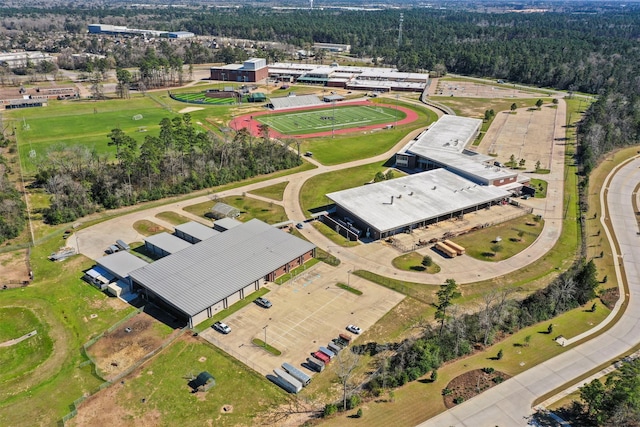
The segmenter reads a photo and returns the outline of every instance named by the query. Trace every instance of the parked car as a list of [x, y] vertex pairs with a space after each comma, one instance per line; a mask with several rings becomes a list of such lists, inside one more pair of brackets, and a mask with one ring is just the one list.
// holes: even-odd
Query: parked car
[[119, 252], [121, 249], [116, 245], [111, 245], [104, 251], [108, 254], [113, 254]]
[[345, 328], [350, 332], [351, 332], [355, 334], [359, 334], [362, 332], [360, 328], [358, 326], [354, 325], [349, 325]]
[[219, 332], [224, 334], [228, 334], [231, 332], [231, 328], [227, 325], [225, 323], [219, 322], [217, 322], [213, 324], [212, 327], [213, 328]]
[[262, 297], [260, 297], [253, 301], [256, 303], [256, 304], [264, 308], [270, 308], [272, 307], [272, 303], [267, 299]]
[[302, 223], [297, 223], [296, 226], [296, 228], [301, 229], [305, 228], [304, 227], [304, 224]]

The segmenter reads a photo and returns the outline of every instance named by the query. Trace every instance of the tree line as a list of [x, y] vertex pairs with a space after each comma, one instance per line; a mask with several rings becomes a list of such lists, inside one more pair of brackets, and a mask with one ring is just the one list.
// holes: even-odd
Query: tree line
[[5, 139], [4, 135], [0, 132], [0, 243], [18, 236], [22, 231], [26, 224], [26, 207], [21, 195], [9, 178], [8, 174], [10, 171], [7, 160], [2, 154], [2, 150], [9, 146], [9, 140]]
[[267, 128], [262, 138], [254, 137], [245, 129], [220, 135], [199, 131], [194, 127], [189, 113], [178, 117], [161, 119], [159, 136], [147, 135], [141, 144], [118, 128], [112, 130], [108, 136], [110, 146], [115, 147], [115, 163], [83, 146], [60, 146], [51, 148], [47, 155], [47, 161], [37, 164], [36, 185], [42, 186], [51, 196], [50, 206], [43, 211], [43, 218], [50, 224], [69, 222], [100, 209], [110, 209], [220, 185], [297, 166], [302, 162], [298, 155], [288, 148], [292, 141], [281, 142], [269, 138]]

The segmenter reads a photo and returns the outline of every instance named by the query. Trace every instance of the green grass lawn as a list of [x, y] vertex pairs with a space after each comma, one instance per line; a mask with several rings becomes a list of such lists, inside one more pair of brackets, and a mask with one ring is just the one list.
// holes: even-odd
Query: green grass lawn
[[373, 163], [365, 165], [317, 175], [305, 182], [300, 193], [300, 200], [301, 206], [304, 212], [312, 213], [323, 210], [333, 202], [324, 195], [328, 193], [347, 189], [363, 185], [364, 183], [372, 181], [377, 172], [384, 172], [387, 168], [380, 163]]
[[149, 236], [157, 234], [163, 232], [168, 232], [171, 231], [155, 223], [148, 220], [139, 220], [134, 223], [133, 227], [136, 231], [144, 236]]
[[274, 355], [275, 356], [279, 356], [283, 353], [281, 351], [260, 339], [256, 338], [255, 337], [252, 341], [252, 343], [257, 346], [264, 348], [264, 350]]
[[172, 211], [164, 211], [166, 212], [161, 212], [155, 215], [158, 218], [168, 222], [174, 225], [180, 225], [192, 221], [191, 219]]
[[547, 181], [539, 179], [532, 178], [530, 183], [531, 187], [535, 188], [536, 189], [535, 198], [546, 198], [548, 184]]
[[[59, 263], [50, 262], [46, 257], [60, 245], [59, 239], [50, 239], [32, 249], [31, 261], [35, 280], [29, 287], [0, 291], [0, 311], [1, 323], [21, 335], [33, 328], [38, 330], [38, 335], [21, 343], [23, 347], [17, 347], [8, 351], [19, 351], [18, 357], [26, 356], [24, 361], [12, 366], [10, 371], [1, 368], [2, 375], [0, 391], [0, 425], [13, 426], [32, 426], [35, 418], [40, 425], [55, 425], [61, 417], [69, 412], [69, 406], [76, 399], [93, 390], [103, 382], [93, 374], [90, 365], [81, 365], [86, 359], [80, 350], [83, 344], [105, 330], [135, 309], [107, 296], [81, 280], [82, 271], [92, 266], [94, 262], [82, 256], [76, 256]], [[5, 314], [12, 313], [19, 317], [19, 312], [30, 313], [16, 323], [9, 323]], [[2, 336], [15, 334], [7, 332], [2, 326]], [[4, 376], [9, 371], [11, 378]]]
[[[63, 146], [80, 145], [101, 155], [108, 155], [111, 160], [115, 157], [115, 148], [107, 145], [109, 141], [108, 135], [111, 130], [118, 127], [141, 143], [146, 135], [157, 135], [159, 131], [159, 122], [166, 117], [172, 118], [176, 115], [164, 109], [148, 97], [134, 97], [127, 100], [111, 100], [95, 102], [86, 100], [68, 101], [52, 101], [49, 107], [7, 111], [6, 118], [16, 130], [21, 162], [27, 173], [34, 173], [37, 162], [47, 160], [47, 153], [50, 148], [58, 145]], [[138, 121], [132, 118], [137, 115], [143, 116]], [[145, 128], [144, 132], [138, 131]]]
[[184, 210], [195, 215], [205, 217], [206, 213], [210, 212], [215, 203], [220, 202], [230, 205], [240, 210], [241, 214], [237, 219], [243, 222], [249, 221], [251, 219], [256, 218], [270, 224], [274, 224], [288, 220], [282, 206], [276, 204], [270, 203], [244, 196], [230, 196], [216, 201], [210, 201], [192, 205], [186, 206]]
[[428, 273], [433, 274], [440, 272], [441, 269], [439, 265], [432, 261], [430, 266], [425, 266], [422, 264], [424, 256], [416, 252], [412, 252], [399, 256], [392, 260], [392, 265], [396, 268], [407, 271], [415, 271]]
[[[534, 242], [542, 230], [545, 222], [541, 220], [536, 221], [534, 215], [530, 214], [487, 228], [470, 232], [469, 233], [450, 240], [462, 246], [466, 249], [466, 254], [474, 258], [486, 261], [498, 261], [506, 259], [522, 251]], [[501, 238], [501, 241], [496, 243], [497, 236]]]
[[285, 135], [297, 135], [360, 127], [399, 121], [405, 118], [406, 114], [402, 111], [386, 107], [374, 106], [359, 106], [339, 106], [334, 108], [318, 109], [280, 113], [271, 113], [267, 115], [256, 116], [256, 120]]
[[314, 221], [310, 224], [333, 242], [342, 247], [351, 247], [359, 245], [359, 242], [350, 240], [337, 232], [325, 224], [319, 221]]
[[287, 181], [280, 183], [265, 187], [260, 188], [249, 192], [249, 193], [279, 201], [282, 201], [285, 189], [289, 182]]
[[35, 330], [37, 334], [19, 343], [6, 347], [0, 347], [0, 364], [3, 368], [0, 372], [0, 384], [20, 377], [33, 370], [51, 355], [53, 348], [53, 343], [48, 334], [48, 328], [32, 311], [24, 307], [0, 307], [0, 316], [3, 320], [0, 324], [0, 343], [13, 339], [16, 339]]
[[[123, 426], [134, 426], [138, 424], [138, 419], [157, 419], [161, 425], [208, 425], [223, 426], [252, 425], [265, 422], [255, 418], [258, 413], [278, 406], [286, 401], [286, 393], [263, 377], [223, 352], [205, 342], [188, 337], [176, 341], [142, 368], [140, 373], [128, 377], [124, 385], [115, 385], [118, 389], [112, 404], [122, 408], [127, 415], [120, 419]], [[191, 375], [197, 375], [203, 371], [207, 371], [215, 377], [216, 385], [204, 393], [191, 393], [187, 384]], [[222, 408], [227, 404], [233, 409], [225, 413]]]

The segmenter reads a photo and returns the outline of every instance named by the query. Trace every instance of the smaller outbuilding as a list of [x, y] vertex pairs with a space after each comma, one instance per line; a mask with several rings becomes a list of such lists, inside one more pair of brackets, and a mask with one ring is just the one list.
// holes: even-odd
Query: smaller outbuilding
[[236, 218], [240, 215], [240, 211], [236, 208], [227, 204], [221, 202], [217, 202], [211, 209], [211, 212], [206, 215], [216, 219], [221, 219], [226, 217], [231, 218]]
[[216, 385], [216, 381], [212, 374], [206, 371], [203, 371], [195, 378], [191, 380], [188, 384], [192, 388], [193, 392], [203, 392], [207, 391], [212, 387]]
[[195, 221], [191, 221], [183, 224], [181, 224], [175, 227], [175, 236], [180, 238], [190, 243], [195, 244], [214, 236], [220, 233], [219, 232], [207, 226]]
[[180, 251], [193, 245], [192, 244], [180, 238], [165, 232], [162, 232], [145, 238], [145, 246], [146, 250], [158, 257], [164, 257]]

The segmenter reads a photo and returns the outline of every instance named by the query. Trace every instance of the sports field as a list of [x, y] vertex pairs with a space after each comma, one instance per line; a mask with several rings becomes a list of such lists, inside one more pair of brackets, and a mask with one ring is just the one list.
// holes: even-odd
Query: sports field
[[268, 126], [281, 134], [290, 135], [298, 135], [375, 125], [380, 124], [392, 124], [405, 118], [406, 114], [402, 111], [387, 107], [356, 105], [331, 108], [268, 114], [254, 117], [257, 121]]
[[224, 105], [235, 104], [235, 98], [215, 98], [207, 97], [203, 91], [198, 93], [172, 93], [171, 96], [174, 100], [190, 103], [202, 104], [215, 105]]

